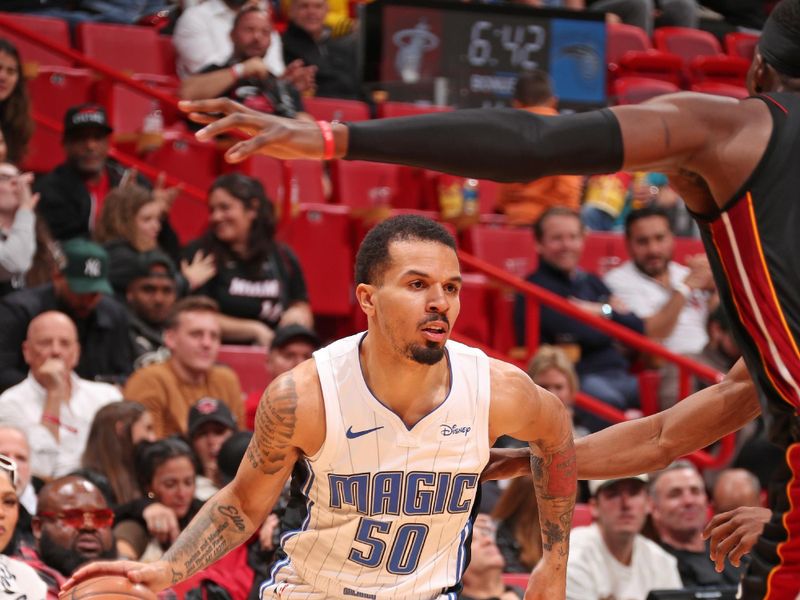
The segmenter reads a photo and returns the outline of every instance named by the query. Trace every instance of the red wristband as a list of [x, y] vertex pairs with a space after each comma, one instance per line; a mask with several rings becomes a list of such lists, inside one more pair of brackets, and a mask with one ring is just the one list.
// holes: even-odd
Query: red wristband
[[318, 120], [316, 122], [319, 128], [323, 138], [324, 147], [323, 148], [323, 160], [331, 160], [334, 156], [335, 148], [335, 144], [333, 132], [331, 124], [326, 121]]

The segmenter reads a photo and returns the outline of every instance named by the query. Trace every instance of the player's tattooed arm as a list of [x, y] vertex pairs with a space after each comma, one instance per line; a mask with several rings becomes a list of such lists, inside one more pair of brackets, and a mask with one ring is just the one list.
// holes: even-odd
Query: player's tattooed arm
[[290, 371], [277, 380], [268, 389], [257, 410], [255, 421], [255, 434], [246, 452], [246, 457], [252, 468], [268, 475], [275, 474], [282, 469], [293, 448], [291, 443], [297, 424], [298, 395], [293, 375]]

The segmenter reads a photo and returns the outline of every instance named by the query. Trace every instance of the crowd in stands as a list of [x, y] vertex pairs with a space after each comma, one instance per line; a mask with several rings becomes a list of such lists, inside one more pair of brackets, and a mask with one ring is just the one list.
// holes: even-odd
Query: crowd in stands
[[[236, 171], [219, 174], [207, 190], [207, 227], [197, 238], [182, 244], [169, 216], [181, 191], [163, 173], [151, 180], [116, 158], [109, 107], [93, 102], [72, 106], [63, 115], [63, 163], [48, 172], [23, 172], [34, 128], [23, 63], [15, 45], [0, 36], [0, 590], [32, 599], [57, 598], [59, 587], [80, 564], [99, 558], [158, 559], [209, 497], [233, 478], [249, 441], [260, 394], [243, 388], [238, 372], [220, 358], [226, 345], [246, 345], [263, 350], [262, 385], [311, 357], [331, 336], [319, 334], [299, 251], [282, 241], [276, 208], [261, 179]], [[495, 209], [504, 226], [530, 229], [535, 249], [527, 279], [588, 314], [622, 325], [677, 353], [724, 372], [741, 356], [718, 303], [707, 259], [700, 253], [675, 259], [676, 236], [697, 236], [680, 198], [661, 173], [617, 173], [590, 177], [562, 176], [499, 186]], [[350, 3], [336, 0], [138, 0], [10, 0], [1, 10], [65, 19], [72, 26], [87, 22], [154, 25], [172, 36], [181, 98], [198, 99], [226, 96], [253, 109], [291, 118], [312, 119], [304, 105], [313, 96], [374, 102], [358, 78], [358, 25]], [[645, 600], [650, 590], [734, 586], [740, 569], [715, 570], [702, 534], [712, 514], [732, 512], [767, 519], [761, 489], [769, 475], [769, 446], [757, 425], [738, 438], [735, 468], [703, 473], [684, 460], [656, 473], [583, 485], [579, 499], [591, 517], [572, 533], [567, 596], [575, 600]], [[577, 401], [584, 393], [632, 418], [642, 414], [640, 371], [658, 372], [658, 407], [666, 408], [678, 400], [681, 376], [674, 364], [621, 347], [615, 338], [542, 304], [537, 341], [528, 340], [530, 312], [521, 294], [513, 306], [513, 333], [532, 380], [559, 398], [572, 416], [575, 437], [602, 429], [610, 422]], [[463, 578], [463, 599], [521, 598], [525, 584], [506, 575], [529, 573], [542, 556], [539, 519], [531, 477], [483, 485], [481, 506], [472, 531], [470, 566]], [[198, 588], [208, 598], [252, 599], [279, 553], [280, 535], [300, 525], [301, 509], [292, 500], [288, 488], [261, 529], [247, 544], [163, 597], [179, 597]], [[636, 25], [651, 34], [656, 25], [698, 26], [699, 15], [713, 8], [734, 25], [756, 28], [763, 22], [764, 2], [745, 3], [732, 13], [726, 3], [686, 0], [518, 0], [527, 5], [607, 12], [609, 21]], [[542, 115], [558, 114], [558, 100], [547, 72], [520, 73], [511, 106]], [[610, 268], [584, 270], [585, 243], [591, 232], [616, 232], [629, 259]], [[499, 446], [517, 446], [519, 441], [503, 437]], [[323, 166], [323, 188], [332, 186]]]

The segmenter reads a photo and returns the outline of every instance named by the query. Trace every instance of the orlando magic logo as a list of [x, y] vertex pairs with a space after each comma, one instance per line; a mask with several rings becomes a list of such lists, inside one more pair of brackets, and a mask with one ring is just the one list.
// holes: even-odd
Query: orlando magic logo
[[560, 55], [574, 60], [578, 62], [578, 71], [582, 79], [589, 81], [597, 77], [601, 66], [600, 58], [596, 48], [588, 44], [576, 43], [563, 47], [560, 51]]

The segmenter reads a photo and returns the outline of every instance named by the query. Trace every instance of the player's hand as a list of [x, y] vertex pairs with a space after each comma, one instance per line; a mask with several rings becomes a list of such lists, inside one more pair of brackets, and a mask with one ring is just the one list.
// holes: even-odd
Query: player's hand
[[771, 510], [761, 507], [740, 507], [733, 510], [715, 515], [706, 526], [702, 535], [703, 539], [710, 539], [710, 558], [715, 564], [715, 571], [723, 572], [726, 556], [733, 566], [739, 567], [741, 559], [753, 546], [762, 532], [765, 524], [771, 519]]
[[126, 576], [130, 581], [144, 585], [156, 593], [180, 581], [178, 577], [166, 562], [160, 561], [145, 564], [132, 561], [102, 561], [90, 563], [80, 568], [62, 585], [59, 598], [69, 598], [67, 592], [76, 585], [93, 577], [104, 575], [119, 575]]
[[549, 567], [546, 560], [541, 560], [532, 571], [524, 597], [524, 600], [563, 600], [566, 595], [566, 575], [563, 571], [564, 565], [561, 565], [561, 572], [557, 572], [554, 568]]
[[509, 479], [530, 474], [530, 450], [527, 448], [491, 448], [489, 460], [481, 475], [481, 481], [485, 481], [503, 479]]
[[206, 141], [224, 133], [232, 131], [243, 132], [252, 138], [234, 145], [226, 151], [225, 158], [228, 162], [238, 163], [255, 154], [263, 154], [281, 159], [322, 159], [324, 154], [324, 145], [321, 131], [315, 123], [301, 120], [278, 117], [253, 110], [226, 98], [207, 100], [181, 101], [178, 108], [189, 114], [189, 119], [206, 126], [195, 134], [200, 141]]

